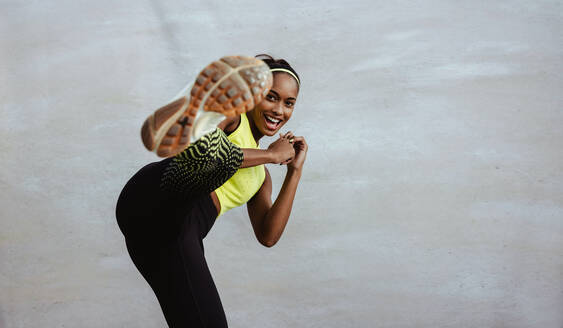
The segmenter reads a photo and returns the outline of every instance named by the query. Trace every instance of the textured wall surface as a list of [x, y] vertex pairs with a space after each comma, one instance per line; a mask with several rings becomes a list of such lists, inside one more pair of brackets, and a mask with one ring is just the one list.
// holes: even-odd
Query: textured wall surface
[[[285, 127], [307, 138], [310, 149], [291, 218], [279, 243], [273, 248], [262, 247], [255, 238], [244, 206], [220, 218], [205, 240], [205, 253], [231, 327], [563, 327], [563, 5], [561, 1], [259, 1], [154, 1], [0, 1], [0, 327], [164, 327], [165, 321], [153, 292], [131, 262], [114, 216], [116, 198], [124, 184], [141, 166], [158, 159], [142, 147], [138, 129], [151, 111], [165, 104], [209, 62], [226, 54], [254, 55], [265, 52], [287, 59], [302, 76], [302, 87], [293, 118]], [[285, 173], [285, 167], [270, 166], [276, 196]], [[262, 139], [263, 148], [274, 140]]]

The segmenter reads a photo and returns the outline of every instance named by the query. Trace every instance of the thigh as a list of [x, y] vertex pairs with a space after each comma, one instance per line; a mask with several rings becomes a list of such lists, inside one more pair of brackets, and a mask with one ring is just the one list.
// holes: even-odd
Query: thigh
[[186, 218], [180, 232], [179, 237], [160, 244], [153, 244], [147, 240], [143, 242], [127, 240], [127, 248], [135, 265], [149, 284], [155, 293], [167, 322], [170, 327], [227, 327], [226, 318], [220, 298], [204, 256], [200, 228], [199, 211], [195, 207]]

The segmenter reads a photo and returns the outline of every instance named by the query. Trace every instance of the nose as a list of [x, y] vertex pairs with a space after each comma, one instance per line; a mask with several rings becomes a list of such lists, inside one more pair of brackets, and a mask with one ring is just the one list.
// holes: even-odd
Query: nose
[[278, 102], [274, 107], [272, 111], [276, 114], [279, 115], [283, 115], [283, 110], [281, 105], [282, 104]]

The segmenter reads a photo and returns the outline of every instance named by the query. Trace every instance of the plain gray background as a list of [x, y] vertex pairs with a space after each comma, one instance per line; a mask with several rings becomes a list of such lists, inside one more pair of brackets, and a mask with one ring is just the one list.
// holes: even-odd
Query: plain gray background
[[[205, 253], [231, 327], [563, 327], [563, 6], [561, 1], [197, 1], [1, 1], [0, 6], [0, 168], [0, 327], [162, 327], [166, 325], [154, 294], [130, 260], [114, 216], [116, 198], [124, 184], [140, 167], [159, 158], [143, 149], [139, 130], [145, 118], [181, 90], [209, 61], [231, 54], [254, 55], [265, 52], [288, 60], [302, 77], [302, 88], [292, 119], [284, 129], [306, 137], [310, 148], [289, 223], [279, 243], [271, 249], [261, 246], [255, 238], [244, 206], [220, 217], [205, 240]], [[279, 191], [286, 167], [271, 165], [275, 195]], [[274, 140], [263, 139], [262, 148]]]

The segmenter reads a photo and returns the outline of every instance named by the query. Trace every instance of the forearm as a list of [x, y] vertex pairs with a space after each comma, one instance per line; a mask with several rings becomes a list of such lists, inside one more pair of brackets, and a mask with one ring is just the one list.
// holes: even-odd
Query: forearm
[[257, 166], [262, 164], [271, 163], [273, 162], [272, 155], [268, 150], [248, 148], [242, 148], [243, 154], [243, 161], [240, 168], [243, 168]]
[[275, 244], [280, 238], [288, 221], [291, 211], [297, 188], [301, 175], [301, 170], [295, 169], [289, 169], [277, 198], [270, 209], [267, 212], [263, 221], [263, 237], [267, 244], [271, 246]]

